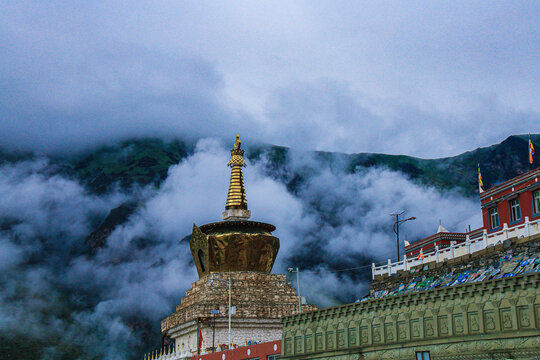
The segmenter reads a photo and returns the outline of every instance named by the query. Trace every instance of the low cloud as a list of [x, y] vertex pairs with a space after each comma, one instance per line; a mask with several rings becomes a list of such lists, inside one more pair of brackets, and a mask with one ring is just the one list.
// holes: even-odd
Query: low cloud
[[70, 4], [11, 2], [0, 4], [0, 37], [3, 46], [0, 55], [0, 146], [10, 149], [35, 150], [50, 154], [73, 152], [134, 137], [191, 138], [248, 134], [255, 140], [312, 150], [351, 152], [379, 152], [427, 157], [449, 156], [500, 141], [511, 134], [535, 132], [539, 111], [537, 98], [539, 79], [535, 72], [538, 50], [537, 8], [529, 3], [487, 4], [456, 3], [451, 9], [441, 3], [424, 6], [358, 2], [324, 4], [259, 2], [255, 5], [154, 1], [150, 4], [96, 3], [75, 2]]
[[[159, 188], [133, 189], [128, 192], [118, 189], [101, 196], [91, 194], [76, 181], [55, 173], [45, 158], [0, 167], [0, 188], [5, 195], [0, 201], [2, 227], [0, 233], [0, 280], [3, 290], [0, 296], [0, 330], [26, 334], [44, 341], [53, 339], [64, 345], [48, 346], [43, 353], [43, 359], [54, 358], [64, 351], [66, 343], [90, 357], [125, 359], [136, 358], [151, 343], [158, 343], [159, 321], [172, 312], [190, 285], [197, 277], [187, 242], [181, 240], [191, 233], [192, 223], [202, 224], [219, 220], [224, 206], [230, 171], [225, 165], [229, 155], [224, 145], [212, 138], [199, 141], [193, 154], [168, 170], [168, 176]], [[398, 173], [385, 169], [358, 169], [354, 174], [342, 172], [337, 165], [325, 166], [309, 155], [293, 152], [284, 172], [310, 174], [292, 192], [264, 158], [248, 164], [245, 173], [248, 204], [254, 219], [275, 224], [282, 245], [273, 272], [282, 273], [290, 266], [300, 266], [302, 295], [310, 302], [325, 306], [351, 301], [363, 295], [369, 287], [369, 263], [393, 256], [394, 238], [391, 229], [392, 219], [388, 214], [396, 208], [407, 209], [407, 215], [415, 215], [418, 219], [403, 226], [403, 233], [410, 240], [434, 233], [440, 218], [450, 230], [461, 231], [468, 224], [478, 220], [478, 205], [454, 193], [442, 194], [436, 190], [418, 185]], [[126, 201], [136, 202], [140, 205], [124, 224], [116, 228], [108, 238], [105, 246], [90, 256], [85, 252], [84, 239], [107, 214], [109, 210]], [[335, 271], [360, 266], [367, 266], [353, 271]]]
[[384, 98], [374, 98], [362, 92], [355, 91], [352, 84], [325, 79], [308, 82], [297, 83], [279, 88], [269, 95], [265, 110], [265, 137], [278, 144], [289, 146], [295, 149], [331, 151], [338, 151], [351, 153], [368, 152], [391, 154], [403, 154], [428, 158], [455, 156], [467, 150], [488, 146], [501, 141], [510, 134], [522, 134], [536, 130], [539, 113], [533, 109], [523, 110], [504, 104], [496, 94], [470, 93], [462, 93], [454, 99], [456, 106], [449, 109], [442, 107], [421, 105], [404, 102], [400, 99]]

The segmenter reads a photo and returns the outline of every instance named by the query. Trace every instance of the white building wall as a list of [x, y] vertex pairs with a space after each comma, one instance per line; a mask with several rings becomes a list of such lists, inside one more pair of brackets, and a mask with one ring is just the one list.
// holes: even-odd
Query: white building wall
[[[231, 344], [239, 346], [244, 346], [249, 342], [266, 342], [281, 339], [282, 326], [279, 319], [233, 319], [231, 326]], [[171, 336], [175, 341], [176, 353], [185, 353], [196, 354], [198, 337], [197, 323], [192, 321], [179, 328], [172, 331]], [[225, 319], [216, 320], [215, 331], [215, 345], [219, 352], [219, 344], [228, 344], [228, 321]], [[201, 353], [206, 353], [206, 349], [212, 347], [212, 340], [213, 334], [211, 322], [204, 322], [201, 326], [201, 330], [203, 338], [203, 343], [201, 349]]]

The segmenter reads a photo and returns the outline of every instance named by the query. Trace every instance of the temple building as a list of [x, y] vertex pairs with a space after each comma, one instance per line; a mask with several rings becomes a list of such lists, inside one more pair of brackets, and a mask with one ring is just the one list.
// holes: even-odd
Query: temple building
[[484, 223], [483, 227], [466, 233], [450, 233], [440, 225], [437, 233], [407, 246], [404, 259], [379, 266], [372, 265], [372, 281], [369, 293], [354, 303], [284, 317], [281, 359], [293, 360], [310, 359], [329, 360], [485, 360], [492, 359], [539, 360], [540, 354], [540, 167], [479, 193]]
[[[423, 263], [434, 261], [440, 261], [469, 254], [487, 247], [498, 244], [512, 237], [524, 237], [540, 233], [540, 168], [536, 168], [479, 193], [482, 212], [483, 227], [464, 233], [450, 232], [440, 225], [437, 233], [412, 243], [405, 245], [405, 256], [396, 263], [392, 263], [384, 269], [375, 266], [373, 275], [392, 274], [418, 264], [419, 260]], [[424, 259], [418, 259], [421, 252]]]
[[[270, 274], [279, 250], [279, 239], [271, 234], [276, 228], [271, 224], [249, 220], [251, 214], [248, 209], [242, 169], [246, 166], [238, 134], [231, 153], [231, 158], [227, 165], [231, 167], [231, 178], [224, 212], [222, 214], [223, 221], [193, 227], [190, 248], [199, 278], [186, 293], [174, 313], [161, 321], [162, 339], [162, 350], [169, 354], [166, 358], [177, 359], [255, 343], [272, 341], [281, 339], [282, 328], [281, 317], [299, 313], [299, 298], [296, 291], [286, 279], [285, 274]], [[314, 306], [302, 305], [303, 311], [315, 310]], [[173, 345], [172, 355], [168, 343]]]
[[480, 195], [483, 223], [483, 227], [488, 233], [490, 237], [495, 236], [498, 232], [507, 230], [510, 234], [526, 227], [530, 221], [534, 221], [540, 219], [540, 167], [533, 170], [484, 191]]

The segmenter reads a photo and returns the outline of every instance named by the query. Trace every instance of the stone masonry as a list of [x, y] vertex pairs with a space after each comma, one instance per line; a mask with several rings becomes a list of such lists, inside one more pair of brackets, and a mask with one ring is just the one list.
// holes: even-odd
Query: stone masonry
[[432, 359], [445, 360], [540, 359], [540, 295], [538, 288], [540, 281], [540, 273], [530, 273], [518, 276], [419, 292], [356, 303], [283, 318], [282, 359], [318, 359], [377, 360], [392, 359], [415, 360], [417, 351], [429, 351]]
[[[236, 314], [232, 316], [232, 344], [243, 345], [249, 341], [268, 341], [280, 339], [282, 327], [280, 318], [298, 313], [298, 296], [283, 274], [271, 274], [259, 272], [230, 272], [228, 273], [212, 273], [193, 283], [175, 312], [161, 322], [162, 334], [169, 336], [174, 339], [178, 351], [196, 351], [197, 343], [197, 321], [201, 321], [201, 329], [204, 340], [203, 348], [210, 348], [212, 344], [212, 325], [211, 310], [220, 310], [215, 325], [215, 345], [228, 343], [228, 283], [218, 280], [226, 280], [231, 279], [231, 306], [236, 306]], [[302, 305], [303, 312], [315, 310], [313, 305]]]
[[[305, 359], [334, 360], [382, 360], [386, 359], [415, 360], [418, 352], [429, 352], [431, 360], [503, 360], [507, 359], [526, 360], [540, 359], [540, 272], [526, 272], [511, 276], [430, 289], [372, 299], [283, 318], [282, 359], [293, 360]], [[504, 243], [485, 250], [474, 256], [430, 267], [425, 272], [435, 277], [454, 268], [459, 272], [470, 266], [487, 266], [510, 251], [516, 255], [527, 252], [537, 253], [540, 237], [535, 235], [527, 238], [513, 238]], [[392, 288], [418, 274], [403, 273], [374, 283], [375, 289]]]

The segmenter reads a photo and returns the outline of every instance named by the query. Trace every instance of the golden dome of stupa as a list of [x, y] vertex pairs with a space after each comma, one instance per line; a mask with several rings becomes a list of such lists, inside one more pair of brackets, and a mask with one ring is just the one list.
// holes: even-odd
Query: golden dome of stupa
[[247, 207], [247, 203], [242, 168], [246, 166], [243, 156], [245, 151], [241, 147], [240, 135], [236, 135], [236, 140], [231, 151], [231, 158], [227, 165], [231, 167], [231, 175], [225, 210], [222, 215], [223, 221], [206, 224], [198, 227], [194, 223], [190, 245], [191, 252], [200, 278], [213, 272], [252, 271], [270, 273], [279, 249], [279, 239], [271, 234], [275, 229], [275, 225], [248, 220], [251, 214]]

